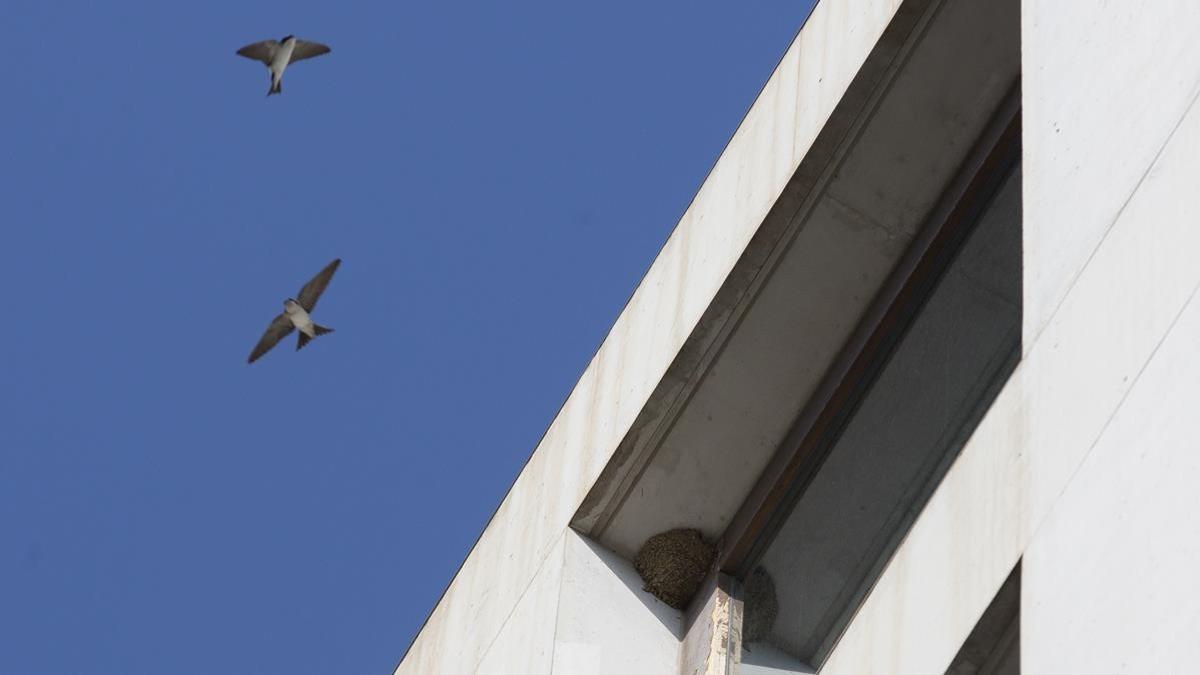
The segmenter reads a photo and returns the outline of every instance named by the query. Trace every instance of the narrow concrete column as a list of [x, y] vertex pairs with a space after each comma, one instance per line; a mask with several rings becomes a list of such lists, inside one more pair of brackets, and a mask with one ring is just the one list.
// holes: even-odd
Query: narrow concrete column
[[714, 569], [709, 575], [689, 607], [685, 621], [685, 631], [681, 654], [680, 675], [733, 675], [740, 660], [743, 604], [736, 580]]

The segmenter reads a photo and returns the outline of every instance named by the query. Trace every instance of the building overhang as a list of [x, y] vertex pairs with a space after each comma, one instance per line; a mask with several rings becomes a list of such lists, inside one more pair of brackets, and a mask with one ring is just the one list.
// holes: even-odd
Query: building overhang
[[[904, 2], [866, 58], [786, 185], [572, 520], [572, 527], [630, 558], [650, 535], [676, 527], [697, 528], [714, 541], [722, 537], [762, 476], [800, 426], [828, 401], [851, 357], [893, 300], [928, 243], [932, 223], [943, 221], [968, 185], [955, 183], [964, 164], [978, 160], [971, 153], [986, 151], [1007, 128], [1018, 101], [1020, 17], [1010, 2], [951, 2], [911, 0]], [[791, 51], [779, 68], [786, 71], [794, 55]], [[795, 104], [802, 110], [809, 103], [801, 97]]]
[[986, 3], [943, 3], [939, 0], [821, 0], [774, 72], [401, 662], [396, 672], [473, 672], [566, 527], [570, 526], [629, 558], [647, 537], [675, 526], [695, 527], [714, 540], [723, 535], [803, 411], [815, 400], [865, 319], [893, 287], [894, 276], [976, 141], [1016, 82], [1020, 61], [1007, 50], [979, 49], [980, 34], [1004, 42], [1020, 31], [1010, 16]]

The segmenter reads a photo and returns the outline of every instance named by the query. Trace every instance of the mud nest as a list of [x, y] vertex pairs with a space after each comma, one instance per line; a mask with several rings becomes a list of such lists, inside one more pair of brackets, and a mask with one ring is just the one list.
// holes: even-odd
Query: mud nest
[[744, 582], [744, 598], [743, 641], [749, 643], [762, 641], [771, 633], [779, 608], [775, 585], [771, 576], [763, 567], [759, 566], [754, 569]]
[[634, 566], [644, 582], [644, 589], [673, 608], [683, 609], [695, 594], [712, 564], [715, 554], [714, 548], [705, 542], [699, 530], [681, 528], [667, 531], [651, 537], [645, 543], [634, 559]]

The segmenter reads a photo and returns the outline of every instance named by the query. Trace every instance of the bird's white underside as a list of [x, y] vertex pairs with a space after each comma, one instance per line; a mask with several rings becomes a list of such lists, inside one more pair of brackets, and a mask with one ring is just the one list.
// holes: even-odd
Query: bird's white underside
[[307, 311], [297, 304], [289, 303], [286, 308], [286, 312], [293, 326], [299, 331], [310, 337], [315, 337], [314, 323]]
[[269, 66], [274, 75], [277, 80], [282, 77], [283, 72], [289, 64], [296, 46], [297, 38], [291, 38], [283, 43], [275, 53]]

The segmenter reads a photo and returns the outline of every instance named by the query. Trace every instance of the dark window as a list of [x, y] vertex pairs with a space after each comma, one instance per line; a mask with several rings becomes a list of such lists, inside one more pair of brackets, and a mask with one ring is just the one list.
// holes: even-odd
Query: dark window
[[756, 664], [805, 673], [822, 663], [921, 509], [987, 409], [1019, 359], [1021, 328], [1021, 173], [1019, 165], [1019, 123], [1014, 121], [1007, 136], [1010, 147], [998, 146], [981, 165], [952, 218], [943, 223], [878, 332], [888, 338], [874, 341], [860, 356], [857, 376], [810, 452], [809, 467], [789, 488], [790, 494], [740, 569], [745, 601], [743, 672], [754, 673]]
[[1020, 675], [1020, 622], [1021, 568], [1019, 563], [997, 593], [963, 645], [945, 675]]

